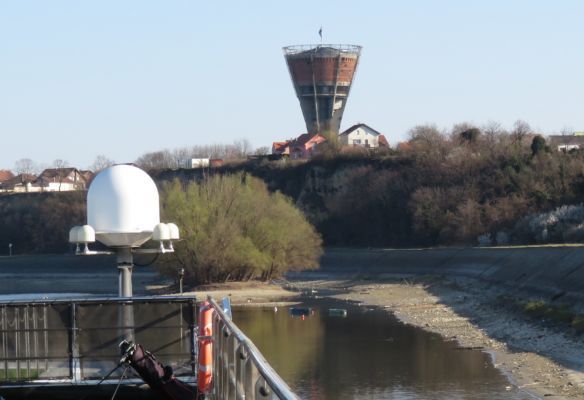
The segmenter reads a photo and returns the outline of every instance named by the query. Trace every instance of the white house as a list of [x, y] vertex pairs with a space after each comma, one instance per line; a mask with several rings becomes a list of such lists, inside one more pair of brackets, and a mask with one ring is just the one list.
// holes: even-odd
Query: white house
[[343, 146], [356, 146], [372, 148], [377, 148], [380, 144], [380, 136], [385, 143], [386, 143], [385, 139], [381, 133], [365, 124], [361, 123], [352, 126], [343, 132], [339, 134], [339, 143]]
[[210, 159], [208, 158], [191, 158], [193, 159], [189, 159], [184, 162], [184, 167], [188, 169], [207, 168], [210, 166]]
[[85, 177], [75, 168], [50, 168], [44, 170], [31, 185], [25, 185], [25, 191], [66, 191], [81, 190], [85, 189], [87, 183]]
[[571, 135], [549, 135], [548, 140], [550, 147], [554, 148], [558, 151], [568, 152], [574, 150], [584, 149], [584, 136], [578, 133]]

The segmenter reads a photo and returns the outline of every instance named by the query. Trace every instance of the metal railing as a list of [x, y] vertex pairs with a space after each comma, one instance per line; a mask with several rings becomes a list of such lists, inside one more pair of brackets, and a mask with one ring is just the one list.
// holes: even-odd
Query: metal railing
[[[197, 306], [193, 297], [151, 297], [68, 299], [58, 300], [12, 301], [0, 303], [0, 387], [14, 389], [32, 386], [79, 385], [90, 387], [98, 383], [119, 361], [118, 342], [129, 335], [137, 342], [153, 352], [161, 361], [172, 366], [176, 375], [186, 382], [193, 383], [197, 354], [195, 343]], [[216, 301], [208, 298], [213, 310], [213, 391], [206, 398], [221, 400], [233, 399], [250, 400], [299, 400], [268, 363], [256, 347], [231, 320]], [[118, 383], [120, 371], [112, 375], [103, 384]], [[136, 383], [140, 380], [129, 378], [124, 383]]]
[[343, 53], [354, 53], [358, 55], [361, 52], [362, 46], [357, 45], [345, 44], [305, 44], [301, 45], [295, 45], [287, 46], [282, 48], [285, 55], [293, 55], [316, 49], [323, 48], [331, 48]]
[[[194, 297], [170, 297], [154, 296], [127, 298], [93, 298], [0, 302], [0, 387], [46, 386], [55, 384], [68, 385], [94, 385], [119, 363], [118, 342], [129, 335], [154, 353], [162, 360], [172, 366], [176, 375], [194, 379], [193, 374], [196, 354], [195, 347], [195, 319], [196, 305]], [[118, 382], [119, 372], [111, 375], [111, 382]]]
[[212, 395], [207, 397], [220, 400], [228, 399], [247, 400], [270, 400], [274, 399], [297, 400], [299, 399], [269, 364], [257, 348], [225, 314], [222, 308], [216, 301], [209, 297], [209, 301], [214, 310], [213, 317], [213, 382], [214, 387]]

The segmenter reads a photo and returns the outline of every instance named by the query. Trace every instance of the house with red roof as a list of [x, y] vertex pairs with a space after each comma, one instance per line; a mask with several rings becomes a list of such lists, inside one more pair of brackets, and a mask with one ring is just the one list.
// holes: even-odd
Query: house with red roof
[[0, 183], [1, 183], [14, 177], [14, 174], [9, 170], [0, 170]]
[[39, 191], [32, 188], [32, 183], [38, 178], [34, 175], [28, 174], [19, 174], [11, 178], [0, 183], [0, 190], [4, 192], [22, 192]]
[[[288, 156], [293, 159], [308, 159], [317, 154], [321, 144], [328, 140], [320, 134], [312, 135], [305, 133], [294, 139], [280, 142], [273, 142], [272, 147], [272, 154], [283, 156]], [[389, 143], [383, 134], [363, 123], [359, 123], [350, 127], [338, 136], [340, 144], [345, 147], [356, 147], [373, 148], [382, 147], [389, 148]]]
[[272, 146], [272, 154], [286, 155], [293, 159], [308, 159], [317, 154], [319, 145], [326, 142], [326, 138], [320, 134], [312, 135], [305, 133], [294, 139], [283, 142], [274, 142]]
[[0, 190], [2, 191], [6, 191], [6, 182], [10, 181], [13, 177], [14, 179], [14, 174], [9, 170], [0, 170]]
[[287, 155], [289, 156], [290, 152], [290, 144], [292, 140], [287, 140], [289, 141], [279, 142], [273, 142], [272, 149], [272, 154]]

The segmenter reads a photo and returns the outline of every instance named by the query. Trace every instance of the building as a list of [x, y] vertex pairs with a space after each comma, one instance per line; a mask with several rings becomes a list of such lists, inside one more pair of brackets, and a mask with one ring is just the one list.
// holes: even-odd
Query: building
[[292, 159], [308, 159], [319, 153], [319, 145], [320, 145], [328, 140], [323, 136], [318, 134], [312, 135], [305, 133], [294, 139], [283, 142], [274, 142], [272, 148], [272, 154], [285, 155], [289, 156]]
[[548, 136], [548, 140], [550, 147], [554, 150], [567, 152], [567, 151], [583, 149], [584, 147], [584, 135], [575, 134], [573, 135], [552, 135]]
[[91, 183], [97, 172], [93, 173], [95, 172], [88, 170], [81, 170], [79, 171], [86, 183], [86, 187], [89, 187]]
[[0, 170], [0, 191], [6, 191], [7, 184], [10, 180], [14, 178], [14, 174], [9, 170]]
[[211, 168], [217, 168], [223, 166], [223, 159], [198, 158], [192, 158], [194, 159], [189, 159], [183, 162], [182, 164], [185, 169], [190, 169]]
[[208, 158], [191, 158], [193, 159], [189, 159], [184, 162], [184, 167], [187, 169], [208, 168], [209, 168], [210, 164], [210, 159]]
[[218, 168], [224, 165], [224, 160], [222, 159], [210, 159], [210, 167], [213, 168]]
[[286, 155], [289, 156], [290, 154], [290, 144], [292, 140], [287, 140], [289, 141], [279, 142], [273, 142], [272, 149], [272, 154]]
[[369, 148], [376, 148], [380, 146], [388, 147], [387, 139], [378, 131], [363, 123], [359, 123], [350, 127], [339, 135], [339, 143], [343, 146], [357, 146]]
[[294, 88], [300, 104], [309, 135], [322, 134], [331, 138], [336, 138], [339, 133], [342, 117], [357, 67], [362, 46], [350, 45], [327, 45], [311, 45], [289, 46], [283, 48], [284, 53]]
[[0, 190], [4, 192], [28, 192], [35, 191], [32, 187], [32, 183], [38, 178], [34, 175], [28, 174], [19, 174], [5, 181], [0, 184]]
[[43, 171], [32, 184], [33, 191], [39, 191], [33, 189], [36, 187], [40, 188], [40, 191], [65, 191], [82, 190], [86, 188], [87, 183], [80, 171], [75, 168], [50, 168]]
[[14, 176], [14, 174], [9, 170], [0, 170], [0, 183], [1, 183], [8, 180], [13, 178]]

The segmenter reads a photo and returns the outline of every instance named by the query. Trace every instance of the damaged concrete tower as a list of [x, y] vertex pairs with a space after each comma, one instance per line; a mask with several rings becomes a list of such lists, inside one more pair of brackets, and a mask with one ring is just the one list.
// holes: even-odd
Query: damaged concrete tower
[[293, 84], [302, 109], [308, 133], [312, 135], [319, 133], [334, 139], [338, 136], [342, 117], [359, 60], [361, 50], [361, 46], [353, 45], [338, 45], [305, 45], [284, 47], [283, 49]]

